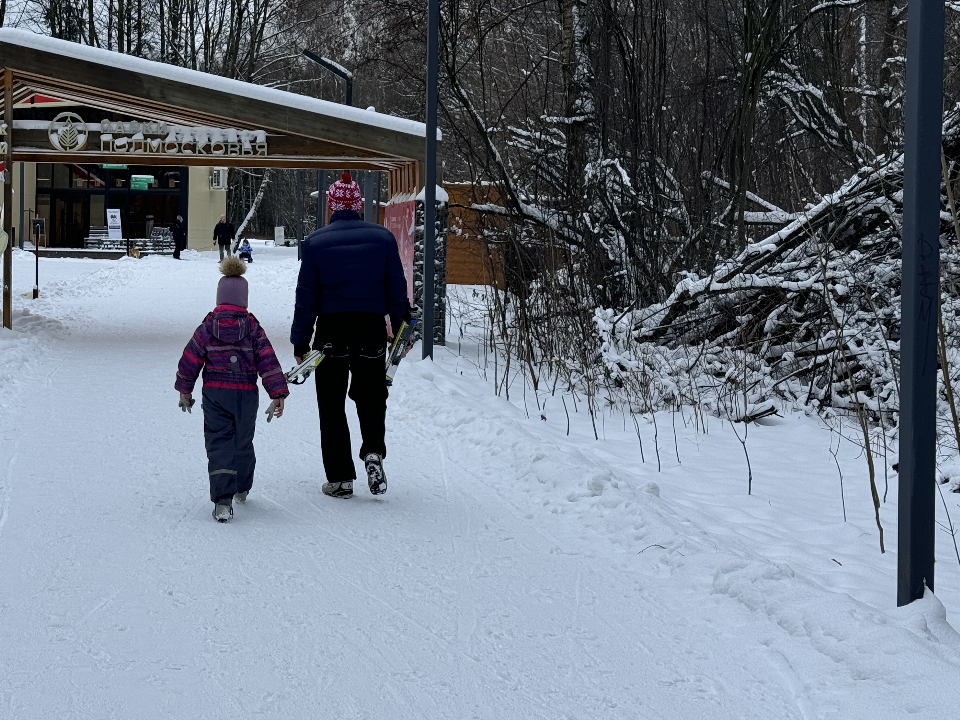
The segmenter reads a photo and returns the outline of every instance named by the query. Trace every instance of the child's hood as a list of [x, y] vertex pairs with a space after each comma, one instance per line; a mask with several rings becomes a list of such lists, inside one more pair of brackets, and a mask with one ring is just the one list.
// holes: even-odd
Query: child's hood
[[220, 305], [209, 314], [204, 323], [209, 333], [222, 342], [227, 343], [238, 342], [250, 334], [254, 320], [247, 310], [238, 306], [226, 305]]

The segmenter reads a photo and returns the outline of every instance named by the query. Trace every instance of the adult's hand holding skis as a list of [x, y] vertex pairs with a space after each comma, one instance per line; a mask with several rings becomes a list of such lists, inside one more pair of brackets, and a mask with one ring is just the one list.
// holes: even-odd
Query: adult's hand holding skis
[[[308, 347], [295, 346], [295, 360], [297, 365], [285, 374], [285, 378], [289, 384], [299, 385], [304, 383], [322, 361], [331, 346], [327, 344], [322, 351], [312, 350]], [[284, 398], [279, 398], [272, 401], [266, 411], [268, 424], [275, 417], [281, 417], [284, 409]]]
[[192, 414], [192, 408], [196, 401], [193, 399], [191, 394], [180, 393], [179, 401], [178, 405], [183, 412], [187, 412]]
[[303, 347], [299, 346], [295, 347], [295, 361], [298, 364], [284, 375], [288, 383], [296, 385], [303, 384], [307, 379], [316, 369], [331, 348], [331, 344], [326, 344], [322, 351], [314, 350], [310, 350], [309, 347]]
[[310, 345], [304, 345], [302, 346], [296, 346], [294, 349], [294, 355], [295, 361], [298, 365], [302, 363], [304, 357], [310, 353]]
[[399, 364], [411, 349], [415, 340], [414, 331], [419, 319], [408, 315], [408, 319], [403, 321], [392, 340], [386, 356], [386, 383], [388, 387], [392, 386]]

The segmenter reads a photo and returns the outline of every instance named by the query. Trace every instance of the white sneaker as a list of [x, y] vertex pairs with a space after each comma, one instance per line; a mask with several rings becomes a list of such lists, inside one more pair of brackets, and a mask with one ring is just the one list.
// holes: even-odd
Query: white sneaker
[[364, 463], [368, 478], [368, 485], [372, 494], [377, 495], [383, 495], [387, 490], [387, 480], [383, 469], [381, 455], [374, 453], [368, 453], [364, 459]]
[[212, 514], [215, 520], [222, 523], [228, 522], [233, 517], [233, 510], [232, 505], [219, 503], [216, 504]]

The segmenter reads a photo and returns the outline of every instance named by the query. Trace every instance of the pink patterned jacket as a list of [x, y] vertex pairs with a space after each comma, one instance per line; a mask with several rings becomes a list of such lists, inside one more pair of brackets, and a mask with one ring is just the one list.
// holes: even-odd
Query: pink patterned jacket
[[231, 305], [219, 305], [211, 312], [197, 329], [185, 349], [178, 366], [175, 387], [181, 393], [192, 393], [198, 377], [203, 370], [203, 386], [244, 391], [256, 391], [258, 374], [271, 399], [286, 397], [289, 393], [285, 377], [273, 348], [257, 319], [244, 308]]

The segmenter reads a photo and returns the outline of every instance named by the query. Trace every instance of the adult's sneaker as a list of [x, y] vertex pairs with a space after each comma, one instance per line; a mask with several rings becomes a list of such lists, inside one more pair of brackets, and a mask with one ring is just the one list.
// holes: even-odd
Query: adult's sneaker
[[368, 453], [364, 458], [364, 462], [367, 475], [369, 488], [372, 494], [377, 495], [383, 495], [387, 490], [387, 482], [384, 470], [382, 464], [382, 459], [380, 455], [375, 453]]
[[348, 498], [352, 496], [353, 492], [353, 481], [343, 481], [341, 482], [325, 482], [322, 487], [322, 492], [326, 495], [333, 497], [344, 498]]
[[213, 511], [213, 516], [216, 521], [223, 523], [227, 522], [233, 517], [233, 509], [231, 504], [217, 503]]

